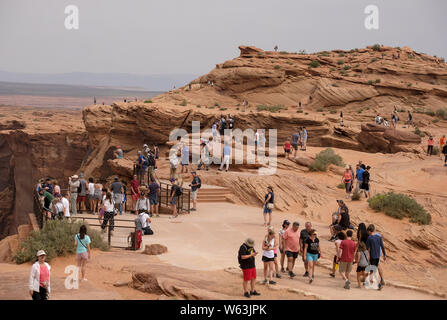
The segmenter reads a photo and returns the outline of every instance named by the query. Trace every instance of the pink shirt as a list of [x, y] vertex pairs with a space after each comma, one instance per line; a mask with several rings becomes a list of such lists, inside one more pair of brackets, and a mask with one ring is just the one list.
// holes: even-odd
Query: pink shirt
[[40, 264], [40, 286], [42, 287], [46, 287], [42, 284], [45, 282], [48, 283], [49, 279], [49, 271], [45, 264]]
[[294, 228], [288, 228], [285, 233], [283, 237], [285, 241], [285, 251], [298, 252], [299, 250], [299, 241], [300, 233], [297, 229], [296, 233], [293, 229]]

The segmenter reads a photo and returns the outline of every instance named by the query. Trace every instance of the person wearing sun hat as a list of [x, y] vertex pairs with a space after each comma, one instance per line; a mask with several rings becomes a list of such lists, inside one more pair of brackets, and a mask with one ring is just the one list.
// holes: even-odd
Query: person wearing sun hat
[[29, 280], [29, 292], [33, 300], [48, 300], [49, 295], [50, 291], [50, 270], [51, 268], [49, 264], [45, 262], [46, 254], [44, 250], [39, 250], [36, 255], [37, 261], [32, 265]]
[[[256, 274], [255, 257], [257, 253], [254, 248], [254, 240], [251, 238], [247, 238], [244, 243], [240, 246], [238, 254], [238, 260], [241, 268], [243, 272], [243, 288], [245, 297], [250, 298], [252, 295], [256, 296], [260, 295], [255, 289], [256, 278]], [[248, 283], [250, 282], [251, 292], [248, 291]]]

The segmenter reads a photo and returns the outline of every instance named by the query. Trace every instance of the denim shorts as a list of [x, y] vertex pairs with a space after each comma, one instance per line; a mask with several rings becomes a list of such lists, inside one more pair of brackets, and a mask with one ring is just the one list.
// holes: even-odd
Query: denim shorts
[[316, 254], [306, 253], [306, 257], [307, 261], [310, 261], [317, 262], [318, 258], [318, 254]]
[[149, 198], [150, 205], [157, 205], [158, 203], [158, 199], [154, 198]]
[[265, 214], [269, 213], [270, 215], [272, 213], [272, 209], [270, 209], [266, 206], [268, 205], [264, 205], [264, 209], [263, 213]]

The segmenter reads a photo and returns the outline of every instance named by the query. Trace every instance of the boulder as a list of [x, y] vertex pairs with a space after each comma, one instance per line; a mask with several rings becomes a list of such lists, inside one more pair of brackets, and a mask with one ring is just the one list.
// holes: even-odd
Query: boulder
[[143, 254], [152, 255], [157, 255], [165, 253], [169, 250], [168, 249], [166, 246], [159, 244], [152, 244], [150, 245], [146, 245], [145, 247], [145, 251], [144, 249]]

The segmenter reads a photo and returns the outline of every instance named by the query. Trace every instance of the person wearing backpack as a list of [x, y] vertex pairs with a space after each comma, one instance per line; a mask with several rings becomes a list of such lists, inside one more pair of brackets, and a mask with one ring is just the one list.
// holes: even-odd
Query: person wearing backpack
[[[243, 272], [243, 284], [244, 296], [248, 298], [252, 296], [259, 296], [260, 294], [255, 290], [256, 276], [255, 256], [258, 254], [254, 248], [254, 239], [248, 238], [240, 247], [238, 253], [238, 261], [241, 268]], [[251, 291], [248, 291], [248, 284], [250, 281]]]
[[148, 169], [149, 179], [152, 179], [154, 174], [154, 172], [156, 165], [156, 160], [154, 155], [150, 149], [148, 151], [147, 159]]
[[169, 200], [170, 207], [173, 213], [173, 214], [170, 218], [170, 219], [179, 217], [178, 216], [177, 207], [177, 202], [180, 195], [181, 197], [182, 193], [181, 187], [180, 187], [176, 184], [176, 180], [175, 178], [171, 178], [170, 180], [171, 184], [171, 188]]
[[191, 184], [190, 183], [191, 191], [191, 195], [193, 203], [193, 209], [192, 207], [191, 211], [196, 211], [197, 209], [197, 199], [198, 189], [202, 188], [201, 187], [201, 181], [200, 177], [198, 177], [195, 171], [192, 171], [191, 173], [193, 178]]
[[356, 268], [357, 278], [358, 288], [362, 288], [361, 284], [365, 281], [367, 275], [366, 275], [365, 271], [366, 267], [370, 264], [369, 261], [369, 253], [364, 242], [360, 241], [358, 243], [354, 264], [357, 263], [357, 270]]
[[85, 225], [82, 225], [78, 234], [75, 235], [75, 242], [77, 258], [77, 265], [79, 269], [80, 267], [81, 273], [81, 281], [88, 281], [85, 277], [85, 267], [87, 260], [91, 258], [91, 253], [90, 246], [91, 240], [87, 233], [87, 229]]

